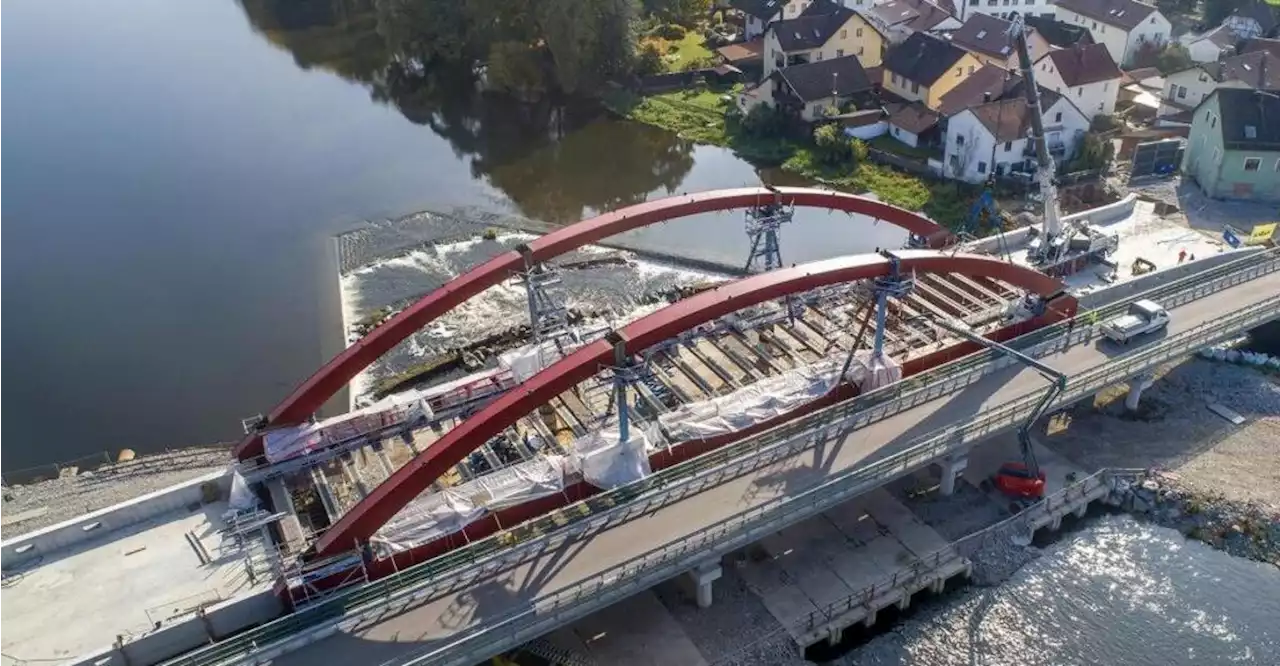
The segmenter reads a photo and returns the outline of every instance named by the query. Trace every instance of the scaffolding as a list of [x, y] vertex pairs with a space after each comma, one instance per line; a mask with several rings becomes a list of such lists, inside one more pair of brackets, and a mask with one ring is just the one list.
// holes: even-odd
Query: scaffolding
[[744, 269], [747, 273], [760, 272], [768, 272], [781, 267], [782, 262], [778, 232], [782, 224], [792, 222], [794, 206], [783, 203], [778, 192], [774, 188], [768, 187], [775, 194], [772, 201], [748, 209], [745, 214], [745, 230], [750, 243], [750, 250]]

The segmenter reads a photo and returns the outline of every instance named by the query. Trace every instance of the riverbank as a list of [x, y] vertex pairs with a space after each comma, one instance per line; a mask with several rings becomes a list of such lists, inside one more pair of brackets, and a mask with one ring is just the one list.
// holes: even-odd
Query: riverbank
[[763, 166], [776, 166], [788, 173], [820, 182], [833, 188], [858, 194], [872, 193], [882, 200], [914, 211], [921, 211], [939, 223], [954, 227], [963, 223], [976, 193], [973, 187], [951, 181], [943, 182], [933, 181], [866, 160], [855, 163], [850, 159], [828, 164], [819, 159], [816, 146], [810, 141], [779, 136], [767, 137], [755, 136], [745, 130], [733, 108], [733, 98], [741, 86], [728, 87], [707, 87], [641, 96], [622, 90], [615, 90], [603, 97], [605, 106], [616, 115], [672, 131], [684, 138], [706, 144], [730, 148], [741, 157]]
[[95, 469], [82, 471], [74, 467], [63, 468], [59, 477], [34, 483], [5, 486], [3, 490], [3, 532], [6, 540], [141, 496], [227, 467], [230, 462], [230, 443], [147, 455], [132, 460], [101, 466]]

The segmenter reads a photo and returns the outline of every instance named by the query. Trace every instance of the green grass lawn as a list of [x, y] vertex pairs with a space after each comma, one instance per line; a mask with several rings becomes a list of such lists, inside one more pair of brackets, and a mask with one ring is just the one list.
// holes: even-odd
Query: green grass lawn
[[[714, 54], [706, 45], [704, 36], [698, 30], [689, 30], [681, 40], [670, 41], [658, 37], [650, 36], [644, 37], [641, 41], [642, 48], [645, 44], [653, 44], [661, 55], [667, 72], [672, 72], [682, 71], [688, 63], [708, 59]], [[676, 46], [676, 50], [668, 52], [672, 45]]]
[[924, 161], [931, 158], [941, 160], [943, 155], [936, 149], [923, 148], [910, 146], [886, 134], [870, 140], [869, 145], [880, 150], [913, 159]]

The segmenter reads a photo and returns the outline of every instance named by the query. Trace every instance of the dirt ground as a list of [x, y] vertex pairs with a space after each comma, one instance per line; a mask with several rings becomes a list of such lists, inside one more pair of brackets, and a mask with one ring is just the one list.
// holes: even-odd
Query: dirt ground
[[[1047, 418], [1041, 439], [1046, 446], [1086, 468], [1117, 467], [1157, 467], [1177, 472], [1191, 488], [1224, 495], [1225, 499], [1261, 503], [1280, 511], [1280, 378], [1246, 367], [1195, 358], [1160, 369], [1154, 384], [1143, 392], [1138, 412], [1130, 414], [1123, 407], [1128, 385], [1118, 385], [1098, 394], [1092, 402], [1081, 402], [1070, 410]], [[1234, 410], [1247, 420], [1238, 427], [1207, 408], [1215, 402]]]

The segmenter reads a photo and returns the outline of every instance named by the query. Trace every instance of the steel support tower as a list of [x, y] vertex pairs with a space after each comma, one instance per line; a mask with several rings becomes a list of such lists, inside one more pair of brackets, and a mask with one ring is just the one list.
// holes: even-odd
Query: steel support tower
[[789, 223], [793, 216], [793, 206], [784, 205], [777, 190], [769, 188], [774, 194], [773, 201], [747, 209], [745, 216], [745, 230], [750, 242], [750, 252], [743, 270], [748, 273], [759, 272], [768, 272], [783, 267], [778, 232], [782, 224]]

